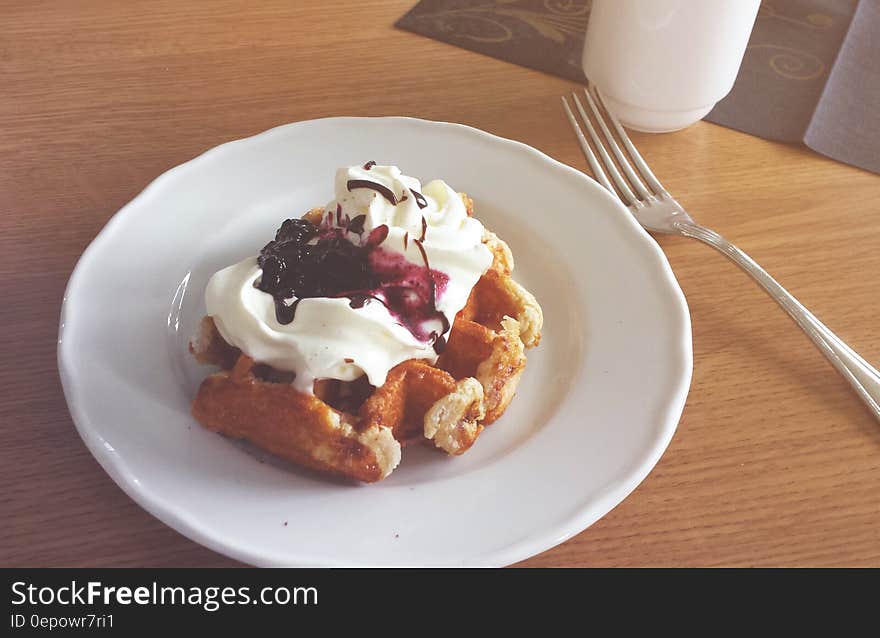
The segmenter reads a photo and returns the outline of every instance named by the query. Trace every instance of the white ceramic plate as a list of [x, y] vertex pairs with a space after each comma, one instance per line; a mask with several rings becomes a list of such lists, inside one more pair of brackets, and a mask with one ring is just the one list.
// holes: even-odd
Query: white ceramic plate
[[[67, 284], [58, 347], [61, 377], [71, 414], [84, 442], [111, 477], [141, 506], [184, 535], [223, 554], [257, 565], [504, 565], [526, 558], [562, 542], [590, 525], [624, 499], [651, 470], [670, 441], [685, 401], [691, 374], [691, 332], [686, 302], [659, 247], [613, 198], [587, 177], [529, 147], [466, 126], [404, 118], [331, 118], [291, 124], [215, 148], [159, 177], [110, 221], [84, 254]], [[516, 262], [515, 277], [536, 295], [545, 312], [542, 345], [528, 352], [528, 364], [514, 403], [467, 454], [454, 459], [420, 446], [405, 449], [402, 463], [386, 481], [368, 486], [346, 484], [303, 470], [204, 430], [190, 417], [189, 404], [207, 369], [193, 362], [185, 347], [204, 311], [203, 289], [213, 271], [257, 252], [284, 219], [331, 200], [335, 168], [367, 161], [394, 164], [425, 181], [438, 177], [474, 197], [477, 215], [512, 247]]]

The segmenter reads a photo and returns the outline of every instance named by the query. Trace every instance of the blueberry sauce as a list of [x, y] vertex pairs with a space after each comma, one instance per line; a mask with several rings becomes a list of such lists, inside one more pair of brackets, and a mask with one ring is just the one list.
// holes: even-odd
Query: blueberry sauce
[[[445, 346], [444, 334], [449, 330], [449, 321], [436, 307], [437, 298], [447, 289], [448, 275], [431, 269], [421, 240], [412, 239], [422, 255], [423, 265], [412, 263], [401, 254], [381, 247], [388, 234], [387, 225], [378, 226], [365, 235], [363, 214], [350, 218], [338, 207], [319, 227], [304, 219], [288, 219], [279, 228], [274, 239], [261, 250], [257, 262], [264, 272], [254, 287], [273, 296], [277, 321], [282, 324], [292, 323], [300, 299], [319, 297], [348, 297], [351, 308], [360, 308], [374, 301], [385, 305], [393, 317], [420, 341], [431, 343], [438, 355]], [[349, 241], [349, 234], [357, 235], [357, 242]], [[332, 224], [331, 217], [336, 217], [336, 225]]]
[[371, 270], [376, 276], [380, 284], [367, 293], [384, 303], [392, 315], [420, 341], [433, 342], [450, 328], [445, 316], [436, 309], [436, 298], [445, 291], [449, 279], [445, 273], [430, 269], [422, 245], [418, 243], [426, 266], [415, 265], [401, 254], [380, 247], [370, 252], [368, 259]]

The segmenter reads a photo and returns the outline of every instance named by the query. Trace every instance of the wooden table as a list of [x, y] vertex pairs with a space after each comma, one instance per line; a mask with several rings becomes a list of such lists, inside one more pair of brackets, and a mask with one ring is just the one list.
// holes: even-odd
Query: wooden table
[[[81, 252], [111, 216], [158, 174], [217, 144], [291, 121], [334, 115], [407, 115], [460, 122], [525, 142], [566, 163], [585, 167], [561, 110], [558, 97], [571, 88], [565, 81], [392, 28], [414, 0], [327, 3], [318, 1], [241, 3], [228, 1], [123, 3], [107, 0], [71, 3], [0, 2], [0, 293], [0, 339], [0, 422], [2, 426], [0, 515], [5, 529], [0, 565], [79, 566], [221, 566], [235, 563], [187, 540], [140, 509], [109, 479], [79, 440], [63, 399], [56, 366], [57, 321], [65, 283]], [[693, 318], [694, 376], [689, 399], [673, 441], [655, 470], [622, 504], [579, 536], [522, 564], [536, 566], [880, 566], [880, 425], [786, 315], [731, 263], [695, 240], [659, 238], [687, 297]], [[880, 177], [828, 160], [803, 149], [772, 143], [704, 122], [682, 132], [634, 139], [665, 184], [698, 218], [740, 244], [867, 359], [880, 363]]]

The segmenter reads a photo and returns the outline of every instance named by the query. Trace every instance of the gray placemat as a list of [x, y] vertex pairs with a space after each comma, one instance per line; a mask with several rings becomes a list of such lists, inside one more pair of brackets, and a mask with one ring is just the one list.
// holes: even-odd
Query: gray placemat
[[[738, 76], [732, 91], [704, 119], [768, 139], [805, 144], [818, 152], [838, 160], [880, 173], [880, 0], [779, 0], [763, 2]], [[580, 60], [590, 5], [589, 0], [422, 0], [397, 22], [398, 27], [517, 64], [544, 71], [581, 83], [585, 82]]]
[[855, 14], [806, 131], [803, 140], [811, 148], [834, 159], [880, 173], [880, 0], [860, 0]]

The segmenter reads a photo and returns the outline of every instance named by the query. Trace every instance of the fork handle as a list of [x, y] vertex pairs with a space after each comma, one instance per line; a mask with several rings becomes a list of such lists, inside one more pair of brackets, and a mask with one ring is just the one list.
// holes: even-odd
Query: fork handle
[[681, 221], [674, 224], [680, 234], [697, 239], [717, 249], [738, 265], [755, 279], [780, 306], [790, 315], [834, 366], [850, 383], [878, 420], [880, 420], [880, 372], [869, 364], [821, 322], [747, 254], [717, 233], [709, 229], [689, 221]]

